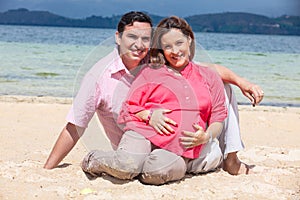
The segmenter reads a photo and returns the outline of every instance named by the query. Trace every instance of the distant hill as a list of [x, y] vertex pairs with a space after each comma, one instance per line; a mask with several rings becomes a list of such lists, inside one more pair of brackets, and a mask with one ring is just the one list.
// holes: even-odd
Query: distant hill
[[300, 16], [284, 16], [277, 18], [269, 18], [265, 16], [247, 13], [232, 13], [227, 13], [215, 14], [197, 15], [185, 18], [192, 26], [194, 31], [209, 32], [232, 33], [240, 33], [263, 34], [270, 34], [293, 35], [300, 35]]
[[[300, 35], [300, 16], [283, 16], [276, 18], [270, 18], [265, 16], [246, 13], [235, 13], [229, 12], [227, 13], [196, 15], [185, 18], [191, 25], [195, 32], [207, 32], [230, 33], [266, 34], [291, 35]], [[81, 19], [74, 19], [56, 15], [47, 11], [30, 11], [24, 8], [13, 10], [9, 10], [0, 14], [0, 24], [11, 25], [27, 25], [50, 26], [73, 27], [100, 28], [110, 28], [115, 29], [121, 16], [119, 15], [110, 17], [94, 16], [96, 15]], [[153, 20], [154, 24], [157, 24], [163, 17], [149, 14]]]

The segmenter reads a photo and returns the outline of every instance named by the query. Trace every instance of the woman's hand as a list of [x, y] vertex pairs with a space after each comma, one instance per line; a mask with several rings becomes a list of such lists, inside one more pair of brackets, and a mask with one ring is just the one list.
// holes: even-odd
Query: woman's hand
[[201, 144], [204, 144], [208, 142], [210, 138], [210, 136], [208, 133], [204, 132], [203, 128], [197, 124], [192, 125], [194, 126], [197, 131], [196, 132], [184, 131], [183, 130], [183, 135], [184, 133], [185, 137], [180, 137], [181, 143], [185, 148], [190, 148], [195, 147]]
[[164, 114], [172, 112], [171, 110], [165, 109], [156, 109], [155, 111], [154, 109], [150, 117], [149, 123], [159, 134], [164, 135], [169, 135], [172, 133], [174, 133], [174, 131], [169, 124], [176, 126], [177, 126], [177, 123], [164, 115]]

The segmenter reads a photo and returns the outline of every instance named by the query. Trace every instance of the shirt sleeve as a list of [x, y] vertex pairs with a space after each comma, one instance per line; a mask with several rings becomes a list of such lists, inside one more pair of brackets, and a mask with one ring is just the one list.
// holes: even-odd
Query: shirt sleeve
[[209, 124], [216, 122], [223, 122], [227, 116], [227, 110], [225, 100], [224, 86], [222, 81], [219, 75], [214, 71], [208, 68], [206, 68], [207, 72], [207, 80], [211, 97], [212, 103], [212, 108], [211, 115], [209, 119]]
[[93, 75], [89, 74], [87, 74], [83, 79], [79, 90], [73, 102], [73, 104], [67, 116], [67, 121], [80, 127], [87, 128], [90, 121], [96, 111], [97, 107], [98, 98], [100, 98], [100, 91], [98, 86], [97, 88], [97, 83], [96, 79]]

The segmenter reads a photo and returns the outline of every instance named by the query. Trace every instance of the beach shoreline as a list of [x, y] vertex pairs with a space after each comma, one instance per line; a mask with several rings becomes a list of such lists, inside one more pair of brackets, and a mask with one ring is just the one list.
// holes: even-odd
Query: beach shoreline
[[298, 135], [300, 131], [299, 121], [300, 117], [300, 107], [284, 107], [239, 105], [240, 121], [242, 137], [245, 147], [244, 151], [239, 152], [239, 156], [244, 162], [256, 165], [257, 174], [232, 176], [221, 170], [210, 174], [191, 176], [187, 175], [185, 179], [181, 181], [161, 186], [142, 185], [138, 180], [130, 181], [120, 181], [107, 176], [101, 177], [94, 180], [89, 180], [82, 171], [80, 167], [80, 162], [89, 149], [84, 141], [80, 141], [64, 160], [58, 168], [51, 170], [43, 170], [43, 165], [61, 130], [66, 123], [65, 118], [71, 106], [72, 98], [11, 96], [0, 96], [1, 125], [0, 130], [0, 185], [0, 199], [31, 199], [35, 198], [44, 199], [142, 199], [146, 197], [150, 199], [255, 199], [300, 199], [300, 139]]
[[[70, 97], [65, 97], [45, 96], [34, 96], [14, 95], [0, 95], [0, 102], [18, 102], [37, 103], [49, 103], [54, 104], [52, 103], [65, 104], [71, 104], [74, 98]], [[267, 107], [272, 108], [270, 107], [287, 108], [300, 108], [300, 103], [281, 103], [283, 102], [269, 103], [271, 102], [265, 103], [264, 101], [257, 107]], [[239, 107], [243, 108], [244, 107], [246, 108], [250, 106], [250, 102], [238, 102]]]

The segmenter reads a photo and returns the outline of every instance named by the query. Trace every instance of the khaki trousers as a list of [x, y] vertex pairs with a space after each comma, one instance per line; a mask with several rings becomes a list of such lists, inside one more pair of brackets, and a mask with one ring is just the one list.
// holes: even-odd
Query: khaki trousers
[[153, 149], [150, 142], [141, 135], [133, 131], [126, 131], [124, 134], [116, 151], [107, 152], [100, 150], [91, 151], [84, 159], [82, 163], [82, 169], [86, 172], [92, 175], [97, 176], [105, 173], [120, 179], [132, 179], [137, 176], [141, 182], [148, 184], [158, 185], [182, 179], [186, 173], [204, 173], [212, 171], [218, 167], [222, 160], [222, 154], [218, 142], [216, 139], [205, 145], [199, 157], [195, 159], [187, 159], [163, 149]]

